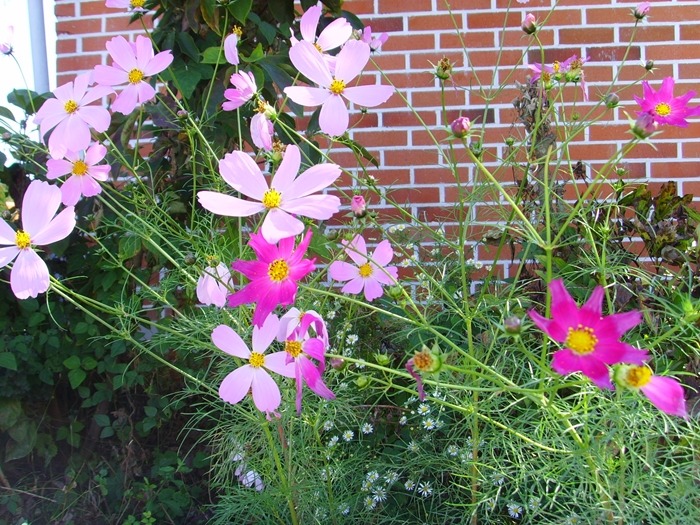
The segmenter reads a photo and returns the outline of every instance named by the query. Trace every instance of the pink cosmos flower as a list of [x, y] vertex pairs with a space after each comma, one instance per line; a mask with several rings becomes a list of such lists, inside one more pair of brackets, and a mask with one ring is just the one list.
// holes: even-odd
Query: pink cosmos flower
[[368, 62], [370, 53], [369, 45], [361, 41], [351, 40], [338, 52], [334, 74], [311, 43], [302, 41], [290, 49], [289, 54], [292, 63], [301, 73], [320, 87], [293, 86], [285, 88], [284, 92], [296, 103], [312, 107], [321, 106], [319, 124], [322, 131], [332, 136], [342, 135], [347, 130], [349, 123], [349, 114], [343, 97], [359, 106], [374, 107], [386, 101], [394, 91], [393, 86], [381, 85], [348, 86], [360, 73]]
[[[351, 24], [344, 18], [338, 18], [325, 27], [318, 37], [316, 35], [317, 30], [322, 13], [322, 5], [320, 1], [314, 6], [310, 7], [302, 16], [300, 20], [300, 29], [302, 40], [309, 43], [318, 51], [324, 53], [341, 46], [347, 42], [351, 36], [353, 30]], [[293, 46], [299, 43], [292, 31], [290, 40]]]
[[313, 328], [315, 336], [321, 338], [325, 346], [329, 347], [329, 338], [326, 324], [322, 317], [315, 310], [310, 310], [302, 311], [295, 307], [291, 307], [280, 319], [280, 332], [278, 336], [279, 340], [284, 340], [300, 327], [303, 320], [307, 320], [309, 328]]
[[376, 51], [380, 49], [383, 44], [387, 41], [389, 37], [387, 33], [383, 32], [377, 36], [373, 36], [372, 33], [371, 26], [366, 26], [361, 33], [360, 40], [368, 44], [372, 51]]
[[228, 297], [228, 303], [231, 308], [243, 304], [256, 303], [253, 319], [254, 326], [260, 326], [277, 305], [287, 306], [294, 303], [297, 290], [297, 282], [313, 271], [315, 259], [303, 259], [311, 239], [311, 230], [309, 230], [295, 250], [293, 237], [282, 239], [277, 246], [269, 243], [260, 234], [251, 234], [248, 245], [252, 248], [256, 256], [256, 260], [252, 261], [238, 260], [231, 265], [233, 269], [245, 275], [251, 282], [243, 288]]
[[613, 389], [607, 364], [627, 363], [641, 365], [648, 356], [648, 352], [619, 341], [621, 335], [640, 323], [642, 319], [640, 312], [636, 310], [602, 317], [602, 309], [604, 291], [602, 287], [596, 287], [587, 302], [579, 309], [560, 278], [552, 281], [549, 286], [552, 299], [551, 310], [553, 319], [547, 319], [531, 309], [528, 314], [535, 324], [553, 340], [564, 344], [565, 348], [553, 353], [552, 369], [563, 375], [575, 372], [581, 372], [588, 377], [600, 388]]
[[642, 20], [646, 18], [650, 12], [651, 6], [650, 2], [642, 2], [636, 6], [633, 10], [633, 16], [638, 20]]
[[106, 0], [105, 6], [111, 8], [115, 8], [128, 9], [134, 12], [147, 12], [147, 10], [143, 7], [145, 3], [145, 0]]
[[0, 245], [10, 245], [0, 249], [0, 267], [4, 267], [16, 258], [11, 271], [10, 280], [11, 288], [16, 297], [20, 299], [35, 297], [49, 289], [49, 270], [45, 263], [34, 250], [35, 245], [48, 245], [67, 237], [74, 228], [76, 223], [74, 207], [68, 207], [55, 216], [61, 202], [61, 192], [58, 187], [42, 181], [33, 180], [25, 192], [22, 203], [22, 229], [14, 231], [4, 220], [0, 219]]
[[224, 43], [224, 51], [225, 57], [228, 63], [232, 65], [238, 65], [240, 61], [238, 51], [238, 44], [241, 34], [240, 28], [234, 28], [233, 32], [225, 38]]
[[98, 86], [88, 89], [90, 74], [77, 75], [74, 82], [69, 82], [57, 88], [53, 93], [56, 98], [46, 100], [35, 116], [34, 122], [40, 126], [40, 133], [43, 139], [49, 131], [54, 129], [48, 139], [48, 146], [51, 157], [59, 159], [64, 157], [67, 151], [81, 151], [87, 149], [91, 141], [91, 128], [100, 133], [106, 131], [109, 126], [111, 119], [109, 111], [101, 106], [89, 106], [88, 104], [113, 92], [111, 88], [104, 86]]
[[257, 202], [246, 200], [212, 191], [199, 191], [198, 196], [199, 203], [206, 209], [220, 215], [238, 217], [244, 217], [268, 211], [260, 229], [264, 239], [270, 243], [275, 243], [285, 238], [294, 236], [304, 231], [304, 224], [295, 215], [321, 220], [326, 220], [340, 209], [340, 201], [338, 197], [324, 194], [312, 195], [333, 183], [341, 174], [340, 168], [334, 164], [326, 163], [313, 166], [297, 177], [301, 161], [299, 148], [295, 145], [289, 145], [286, 150], [284, 157], [269, 186], [263, 174], [249, 155], [240, 151], [235, 151], [226, 155], [219, 165], [224, 180], [236, 190]]
[[617, 368], [614, 375], [616, 382], [625, 387], [634, 390], [639, 390], [660, 410], [668, 414], [688, 418], [683, 389], [679, 382], [673, 378], [653, 375], [651, 369], [645, 365], [640, 366], [624, 365]]
[[95, 143], [84, 152], [78, 153], [67, 151], [64, 159], [50, 159], [47, 163], [47, 178], [51, 180], [71, 174], [60, 187], [63, 205], [74, 206], [79, 200], [81, 196], [90, 197], [101, 194], [101, 186], [97, 181], [105, 182], [109, 179], [110, 165], [98, 165], [106, 156], [107, 150], [103, 145]]
[[225, 306], [227, 297], [233, 287], [229, 268], [223, 262], [214, 267], [208, 266], [198, 280], [196, 290], [197, 297], [200, 303], [207, 305], [213, 305], [221, 308]]
[[334, 261], [330, 266], [328, 272], [331, 278], [338, 281], [350, 281], [341, 288], [342, 293], [358, 294], [364, 290], [364, 295], [367, 301], [371, 301], [384, 295], [382, 285], [394, 285], [398, 278], [398, 269], [394, 266], [387, 266], [393, 258], [393, 249], [387, 239], [379, 243], [370, 257], [368, 257], [365, 239], [359, 233], [349, 242], [344, 240], [345, 251], [355, 264], [342, 261]]
[[267, 371], [269, 370], [288, 378], [295, 377], [294, 363], [287, 363], [287, 352], [281, 351], [266, 355], [264, 353], [275, 338], [279, 325], [279, 319], [274, 315], [269, 315], [261, 325], [253, 328], [252, 341], [252, 352], [233, 329], [225, 325], [219, 325], [213, 331], [211, 337], [214, 344], [224, 352], [239, 358], [248, 360], [248, 364], [241, 367], [228, 374], [219, 387], [219, 396], [225, 401], [232, 404], [239, 403], [251, 390], [254, 403], [258, 410], [269, 414], [274, 412], [279, 406], [281, 402], [281, 395], [278, 386]]
[[271, 113], [275, 114], [274, 108], [260, 100], [258, 112], [252, 118], [250, 124], [250, 131], [253, 142], [256, 147], [268, 151], [272, 150], [274, 130], [274, 126], [272, 122], [269, 118]]
[[12, 44], [14, 33], [14, 27], [11, 25], [7, 26], [0, 26], [0, 53], [7, 55], [11, 55], [13, 52], [13, 48]]
[[[296, 402], [297, 414], [301, 413], [302, 392], [304, 383], [316, 394], [326, 399], [334, 399], [335, 395], [325, 384], [321, 378], [325, 365], [325, 356], [326, 344], [320, 337], [311, 337], [309, 329], [316, 320], [314, 315], [305, 314], [301, 319], [301, 323], [283, 338], [278, 337], [279, 341], [284, 341], [287, 354], [287, 363], [293, 363], [295, 371], [296, 389]], [[318, 364], [311, 360], [316, 360]]]
[[634, 95], [635, 101], [640, 105], [641, 110], [638, 114], [646, 112], [652, 116], [657, 124], [662, 125], [667, 124], [680, 127], [687, 127], [688, 123], [686, 118], [700, 115], [700, 106], [693, 108], [688, 107], [688, 101], [695, 97], [695, 91], [690, 91], [678, 97], [674, 97], [673, 93], [675, 82], [672, 77], [666, 77], [662, 82], [661, 88], [655, 92], [647, 81], [642, 81], [643, 91], [643, 99]]
[[173, 56], [169, 49], [154, 55], [153, 47], [149, 38], [139, 35], [134, 43], [130, 43], [122, 36], [115, 37], [106, 43], [106, 47], [113, 61], [113, 66], [96, 65], [94, 69], [94, 79], [98, 85], [114, 86], [128, 84], [119, 94], [112, 104], [112, 110], [126, 115], [132, 112], [136, 107], [153, 99], [156, 94], [155, 88], [144, 79], [161, 72], [169, 66], [173, 60]]
[[257, 87], [254, 76], [251, 72], [240, 72], [232, 75], [230, 81], [236, 88], [230, 88], [224, 91], [224, 97], [229, 101], [222, 104], [223, 111], [231, 111], [237, 109], [253, 98], [257, 91]]

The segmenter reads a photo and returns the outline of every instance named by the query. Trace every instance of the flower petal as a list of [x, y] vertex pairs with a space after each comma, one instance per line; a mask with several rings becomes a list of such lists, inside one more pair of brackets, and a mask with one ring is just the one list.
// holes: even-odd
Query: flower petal
[[247, 154], [240, 151], [236, 151], [226, 154], [219, 164], [219, 169], [221, 174], [225, 181], [238, 191], [247, 196], [261, 202], [265, 194], [269, 188], [268, 184], [260, 169], [252, 158]]
[[285, 351], [278, 351], [265, 356], [265, 362], [264, 367], [276, 373], [285, 377], [291, 378], [295, 378], [295, 364], [293, 360], [288, 362], [287, 357], [290, 355]]
[[233, 404], [240, 402], [250, 390], [253, 377], [252, 368], [250, 365], [245, 365], [228, 374], [222, 382], [219, 388], [219, 396], [226, 402]]
[[252, 351], [263, 354], [265, 351], [276, 337], [279, 329], [279, 319], [275, 314], [270, 314], [265, 319], [260, 327], [254, 326], [252, 336]]
[[322, 105], [319, 117], [319, 126], [323, 132], [331, 136], [339, 136], [343, 134], [347, 131], [349, 124], [349, 114], [345, 103], [341, 96], [337, 95], [332, 95]]
[[394, 87], [380, 84], [368, 85], [347, 87], [343, 92], [343, 96], [352, 102], [356, 105], [366, 107], [374, 107], [387, 101], [395, 91]]
[[18, 255], [11, 272], [10, 279], [11, 288], [15, 296], [20, 299], [35, 298], [39, 294], [48, 290], [50, 282], [48, 268], [43, 260], [32, 249], [22, 249]]
[[265, 207], [259, 202], [248, 201], [220, 193], [211, 191], [201, 191], [197, 193], [198, 202], [207, 210], [218, 215], [236, 217], [245, 217], [264, 211]]
[[328, 67], [321, 55], [312, 43], [302, 40], [292, 47], [289, 51], [289, 57], [293, 65], [305, 76], [313, 82], [322, 87], [329, 87], [333, 79]]
[[75, 210], [71, 205], [63, 210], [55, 217], [51, 220], [47, 226], [30, 238], [33, 243], [42, 246], [51, 244], [67, 237], [73, 230], [76, 224]]
[[239, 335], [230, 327], [226, 325], [219, 325], [212, 331], [211, 338], [215, 346], [228, 354], [244, 359], [248, 359], [250, 356], [250, 351]]
[[351, 40], [346, 43], [340, 51], [337, 56], [335, 71], [335, 78], [343, 81], [347, 84], [360, 74], [368, 62], [371, 50], [369, 45], [364, 42], [357, 40]]
[[[315, 193], [331, 185], [339, 178], [342, 173], [338, 165], [329, 163], [323, 163], [311, 167], [305, 171], [294, 180], [292, 186], [288, 188], [284, 195], [285, 199], [294, 199]], [[285, 155], [288, 155], [289, 146]]]
[[679, 382], [673, 378], [660, 376], [652, 376], [648, 384], [640, 388], [644, 395], [660, 410], [671, 415], [675, 415], [686, 418], [688, 417], [683, 389]]
[[253, 375], [251, 387], [255, 406], [262, 412], [274, 412], [279, 406], [281, 402], [281, 396], [279, 388], [273, 379], [264, 369], [258, 368], [253, 371]]
[[61, 193], [59, 188], [44, 181], [35, 180], [31, 182], [24, 195], [21, 208], [22, 212], [22, 229], [28, 233], [33, 241], [35, 236], [47, 227], [56, 213], [61, 203]]
[[301, 163], [300, 149], [295, 145], [289, 145], [286, 150], [282, 161], [271, 182], [270, 186], [282, 194], [283, 201], [287, 198], [287, 194], [299, 171]]

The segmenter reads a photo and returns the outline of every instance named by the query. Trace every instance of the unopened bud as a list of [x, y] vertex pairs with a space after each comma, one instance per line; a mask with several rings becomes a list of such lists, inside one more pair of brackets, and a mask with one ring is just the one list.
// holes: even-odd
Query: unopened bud
[[360, 195], [353, 195], [351, 202], [351, 207], [352, 213], [356, 216], [354, 217], [360, 218], [364, 217], [367, 213], [366, 200]]
[[644, 66], [646, 71], [651, 71], [654, 69], [654, 65], [655, 65], [653, 60], [647, 60]]
[[390, 362], [390, 357], [385, 354], [377, 353], [374, 356], [375, 360], [379, 365], [384, 366], [388, 365]]
[[458, 138], [462, 138], [466, 137], [469, 133], [471, 125], [469, 117], [460, 116], [453, 121], [450, 125], [451, 130], [454, 136]]
[[403, 289], [400, 285], [396, 285], [389, 288], [388, 288], [387, 292], [388, 296], [395, 300], [397, 300], [404, 297], [404, 293]]
[[508, 317], [504, 320], [504, 328], [507, 333], [512, 334], [516, 334], [520, 333], [522, 326], [522, 319], [517, 316], [513, 315]]
[[633, 16], [638, 20], [642, 20], [648, 16], [650, 9], [650, 2], [642, 2], [636, 6], [633, 10]]
[[605, 97], [604, 101], [607, 108], [614, 108], [618, 106], [620, 101], [619, 96], [615, 93], [610, 93]]
[[534, 34], [537, 30], [536, 20], [535, 16], [531, 13], [527, 13], [521, 24], [522, 29], [526, 34], [530, 35]]
[[370, 381], [368, 377], [363, 375], [356, 378], [355, 381], [356, 386], [361, 389], [366, 387], [368, 386]]
[[330, 360], [330, 366], [336, 370], [342, 370], [345, 366], [345, 362], [346, 361], [341, 358], [333, 358], [331, 359]]
[[648, 137], [656, 131], [656, 124], [654, 119], [652, 115], [648, 112], [640, 113], [632, 128], [632, 131], [634, 135], [641, 139], [644, 139]]
[[450, 78], [452, 74], [453, 65], [447, 57], [443, 57], [438, 63], [435, 69], [435, 76], [442, 80], [446, 80]]

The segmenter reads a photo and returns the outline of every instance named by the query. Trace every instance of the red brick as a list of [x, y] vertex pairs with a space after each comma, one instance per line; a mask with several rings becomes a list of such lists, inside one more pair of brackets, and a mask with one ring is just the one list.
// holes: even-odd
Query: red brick
[[[402, 13], [406, 11], [406, 3], [394, 0], [379, 0], [378, 12], [382, 14], [391, 13]], [[411, 0], [410, 8], [412, 12], [427, 11], [432, 11], [432, 0]]]
[[100, 33], [102, 30], [102, 18], [81, 18], [79, 19], [72, 19], [65, 20], [59, 19], [57, 23], [57, 28], [56, 30], [58, 35], [64, 34], [81, 35], [91, 33]]

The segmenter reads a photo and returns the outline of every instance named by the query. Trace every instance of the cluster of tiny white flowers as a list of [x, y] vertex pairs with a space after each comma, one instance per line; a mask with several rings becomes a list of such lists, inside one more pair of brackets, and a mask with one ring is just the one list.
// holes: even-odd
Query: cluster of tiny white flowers
[[452, 444], [446, 448], [446, 454], [452, 457], [456, 457], [459, 453], [459, 449], [456, 445]]
[[391, 234], [404, 231], [407, 225], [403, 224], [399, 224], [397, 225], [393, 225], [386, 230]]
[[325, 316], [327, 320], [332, 320], [336, 318], [337, 313], [335, 310], [331, 310], [327, 312]]
[[399, 420], [399, 425], [403, 426], [407, 424], [408, 420], [407, 416], [402, 416]]
[[354, 334], [348, 334], [345, 340], [347, 345], [354, 345], [358, 342], [359, 338], [358, 335]]
[[327, 420], [323, 423], [323, 430], [325, 431], [329, 431], [333, 429], [334, 425], [333, 421]]

